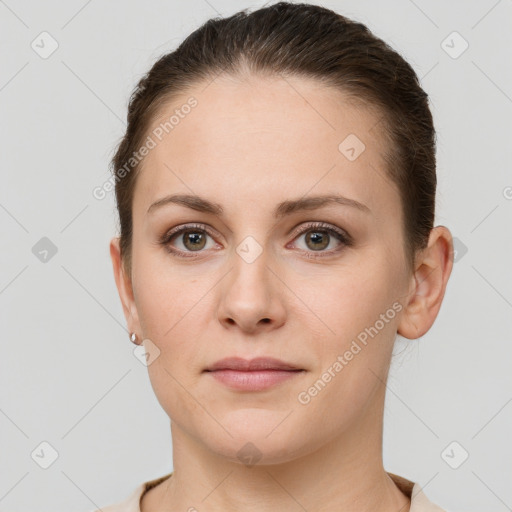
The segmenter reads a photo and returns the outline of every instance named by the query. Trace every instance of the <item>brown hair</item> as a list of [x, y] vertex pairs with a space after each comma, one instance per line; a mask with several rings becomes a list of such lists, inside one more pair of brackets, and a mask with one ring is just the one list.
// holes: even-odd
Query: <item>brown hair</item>
[[214, 79], [220, 72], [233, 76], [249, 73], [277, 76], [284, 75], [313, 78], [330, 87], [335, 87], [357, 103], [381, 113], [379, 132], [386, 141], [387, 152], [383, 156], [386, 163], [385, 176], [398, 186], [402, 204], [406, 260], [410, 271], [414, 265], [416, 252], [426, 247], [434, 221], [436, 184], [435, 131], [426, 93], [421, 87], [413, 69], [398, 53], [376, 36], [364, 25], [323, 7], [304, 3], [280, 2], [250, 13], [245, 9], [227, 18], [218, 17], [209, 20], [187, 37], [174, 52], [163, 55], [141, 79], [130, 97], [127, 119], [127, 129], [111, 162], [116, 181], [115, 191], [119, 216], [121, 257], [126, 270], [131, 276], [132, 207], [136, 178], [141, 167], [137, 162], [131, 164], [134, 170], [119, 178], [119, 170], [126, 166], [145, 139], [151, 124], [159, 114], [162, 106], [200, 82]]

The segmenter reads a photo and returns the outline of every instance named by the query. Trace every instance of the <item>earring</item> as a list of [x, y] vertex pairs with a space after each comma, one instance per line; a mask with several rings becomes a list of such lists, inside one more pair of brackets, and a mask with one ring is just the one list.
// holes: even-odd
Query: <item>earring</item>
[[137, 340], [137, 336], [135, 332], [133, 332], [132, 334], [131, 332], [130, 338], [131, 342], [137, 345], [138, 345]]

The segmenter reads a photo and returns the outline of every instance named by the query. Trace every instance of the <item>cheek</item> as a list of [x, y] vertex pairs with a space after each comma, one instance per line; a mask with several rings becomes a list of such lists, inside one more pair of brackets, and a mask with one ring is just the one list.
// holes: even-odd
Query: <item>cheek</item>
[[161, 356], [148, 366], [148, 373], [153, 391], [160, 405], [170, 419], [177, 424], [183, 426], [190, 424], [192, 418], [200, 418], [204, 424], [208, 422], [205, 412], [199, 405], [204, 401], [193, 398], [196, 383], [191, 381], [190, 377], [187, 373], [189, 369], [186, 364], [180, 363], [178, 359], [168, 357], [171, 351], [168, 347], [166, 353], [162, 352]]
[[[342, 269], [331, 273], [328, 279], [315, 280], [316, 286], [304, 282], [297, 295], [308, 298], [308, 305], [315, 314], [307, 313], [307, 324], [305, 328], [310, 334], [311, 343], [315, 343], [315, 351], [318, 358], [318, 365], [317, 369], [322, 381], [328, 381], [329, 390], [336, 389], [349, 401], [359, 394], [364, 397], [376, 383], [376, 374], [384, 378], [386, 373], [395, 338], [398, 314], [402, 307], [395, 297], [396, 287], [392, 282], [397, 278], [391, 266], [382, 261], [367, 259], [365, 264], [361, 258], [361, 266]], [[332, 373], [337, 376], [331, 379]], [[324, 284], [323, 288], [316, 285]], [[330, 368], [331, 374], [326, 373]]]
[[196, 342], [204, 332], [208, 316], [208, 308], [211, 308], [210, 297], [207, 292], [216, 283], [212, 274], [202, 276], [194, 275], [171, 263], [162, 254], [143, 254], [138, 262], [137, 272], [134, 278], [134, 284], [137, 312], [145, 337], [150, 339], [160, 350], [159, 362], [173, 374], [179, 371], [183, 375], [191, 375], [195, 364], [198, 368], [201, 363], [201, 353], [197, 351]]
[[182, 339], [183, 330], [188, 329], [189, 337], [194, 337], [194, 326], [199, 324], [204, 296], [210, 286], [208, 276], [196, 277], [181, 270], [178, 265], [173, 265], [160, 255], [156, 254], [152, 257], [147, 257], [138, 262], [138, 272], [134, 279], [136, 305], [140, 322], [143, 327], [145, 336], [151, 339], [157, 344], [165, 344]]
[[325, 429], [324, 436], [332, 425], [340, 427], [349, 423], [362, 412], [385, 382], [396, 331], [396, 308], [387, 289], [387, 283], [380, 273], [372, 274], [366, 272], [365, 279], [360, 279], [356, 276], [331, 282], [332, 287], [329, 293], [317, 297], [316, 310], [330, 329], [322, 328], [323, 335], [311, 340], [316, 344], [315, 351], [318, 359], [315, 371], [300, 390], [295, 400], [300, 411], [310, 417], [319, 417], [326, 421], [318, 428]]
[[144, 335], [154, 343], [160, 352], [158, 356], [147, 368], [151, 384], [157, 399], [172, 420], [179, 424], [186, 423], [188, 415], [200, 414], [201, 410], [196, 410], [196, 403], [186, 391], [194, 389], [204, 364], [198, 344], [204, 329], [202, 323], [206, 314], [207, 300], [201, 300], [206, 290], [193, 286], [190, 282], [176, 276], [164, 276], [160, 273], [152, 274], [146, 272], [139, 282], [142, 286], [139, 294], [137, 307], [140, 320], [144, 330]]
[[385, 313], [392, 305], [394, 301], [395, 287], [393, 283], [395, 277], [387, 266], [381, 262], [367, 260], [366, 264], [361, 257], [360, 265], [333, 269], [324, 275], [316, 275], [315, 278], [304, 280], [293, 289], [296, 294], [310, 309], [308, 316], [308, 322], [311, 326], [315, 325], [314, 331], [342, 342], [349, 340], [367, 327], [373, 325], [379, 318], [381, 313]]

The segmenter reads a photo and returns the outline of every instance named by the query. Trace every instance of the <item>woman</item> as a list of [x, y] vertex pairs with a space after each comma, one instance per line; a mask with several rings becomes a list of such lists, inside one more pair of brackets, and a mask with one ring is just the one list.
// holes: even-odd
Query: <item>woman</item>
[[152, 388], [171, 422], [174, 472], [140, 485], [125, 501], [104, 511], [232, 510], [430, 512], [443, 510], [429, 500], [417, 483], [385, 471], [382, 458], [383, 412], [387, 377], [396, 334], [414, 340], [429, 331], [439, 311], [453, 263], [452, 236], [445, 226], [434, 226], [436, 182], [435, 133], [427, 96], [408, 62], [363, 26], [318, 5], [280, 3], [255, 11], [207, 21], [174, 51], [158, 60], [138, 85], [130, 100], [127, 130], [112, 161], [120, 223], [120, 237], [112, 239], [110, 248], [116, 282], [132, 341], [144, 348]]

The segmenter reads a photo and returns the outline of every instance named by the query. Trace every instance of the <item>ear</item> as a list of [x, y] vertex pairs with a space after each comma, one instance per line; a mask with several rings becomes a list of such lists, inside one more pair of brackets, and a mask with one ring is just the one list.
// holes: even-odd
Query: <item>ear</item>
[[110, 252], [116, 284], [121, 301], [125, 317], [128, 327], [129, 333], [134, 332], [138, 334], [139, 338], [142, 337], [140, 325], [132, 287], [131, 276], [126, 275], [125, 270], [122, 264], [120, 248], [120, 241], [119, 237], [115, 237], [110, 242]]
[[447, 283], [453, 267], [453, 238], [447, 227], [437, 225], [430, 233], [428, 245], [421, 253], [417, 261], [416, 269], [412, 278], [408, 301], [401, 316], [397, 331], [402, 336], [409, 339], [415, 339], [421, 337], [429, 330], [438, 314], [445, 292]]

